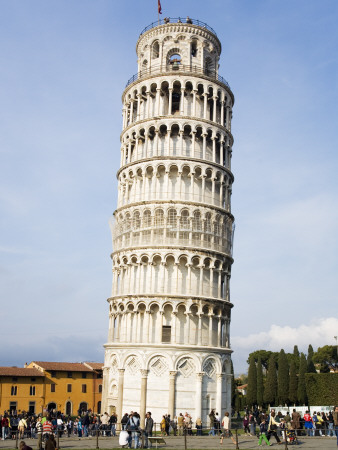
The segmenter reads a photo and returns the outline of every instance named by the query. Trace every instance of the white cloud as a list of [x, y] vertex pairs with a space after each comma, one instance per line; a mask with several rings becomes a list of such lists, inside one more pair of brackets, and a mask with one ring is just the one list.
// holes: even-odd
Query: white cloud
[[315, 351], [319, 347], [325, 345], [334, 344], [334, 336], [337, 336], [338, 330], [338, 318], [332, 317], [313, 320], [310, 324], [303, 324], [296, 328], [285, 326], [271, 325], [269, 331], [251, 334], [245, 337], [236, 336], [232, 337], [232, 347], [236, 352], [236, 348], [241, 349], [246, 349], [249, 354], [252, 350], [264, 349], [274, 351], [278, 351], [282, 348], [286, 351], [292, 351], [294, 345], [298, 345], [299, 349], [306, 351], [309, 344], [313, 345]]

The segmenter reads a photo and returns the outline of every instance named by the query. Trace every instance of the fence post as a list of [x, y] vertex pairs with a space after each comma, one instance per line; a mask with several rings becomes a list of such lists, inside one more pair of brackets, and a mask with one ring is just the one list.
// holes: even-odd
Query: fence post
[[97, 429], [96, 432], [96, 449], [99, 449], [99, 429]]
[[235, 431], [236, 439], [236, 448], [235, 446], [236, 450], [239, 450], [238, 441], [238, 431], [236, 427]]
[[57, 448], [59, 449], [60, 448], [59, 445], [59, 437], [60, 431], [61, 430], [57, 429]]
[[286, 430], [283, 430], [284, 437], [285, 441], [285, 449], [288, 449], [287, 439]]
[[14, 448], [18, 449], [18, 431], [16, 431], [16, 447]]
[[185, 426], [184, 427], [184, 449], [187, 450], [187, 430]]

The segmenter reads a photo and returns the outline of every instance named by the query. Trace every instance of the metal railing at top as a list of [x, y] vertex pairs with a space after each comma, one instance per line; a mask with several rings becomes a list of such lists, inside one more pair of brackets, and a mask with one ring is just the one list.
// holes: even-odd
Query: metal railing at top
[[177, 23], [181, 23], [200, 26], [201, 27], [211, 32], [216, 36], [218, 36], [217, 35], [213, 28], [212, 28], [204, 22], [201, 21], [196, 19], [186, 18], [187, 19], [183, 18], [177, 17], [179, 18], [166, 18], [153, 22], [149, 25], [147, 26], [141, 31], [140, 36], [151, 29], [160, 25], [163, 25]]
[[204, 75], [222, 83], [231, 89], [229, 83], [221, 76], [214, 70], [211, 70], [200, 66], [194, 65], [185, 65], [177, 63], [167, 64], [165, 67], [157, 66], [143, 70], [137, 73], [130, 78], [127, 82], [126, 87], [135, 81], [136, 81], [151, 75], [172, 73], [176, 73], [180, 72]]

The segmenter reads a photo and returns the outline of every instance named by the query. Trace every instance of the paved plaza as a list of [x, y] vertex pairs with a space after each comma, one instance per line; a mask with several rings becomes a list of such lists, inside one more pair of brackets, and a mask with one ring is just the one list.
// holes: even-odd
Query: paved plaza
[[[221, 450], [235, 449], [235, 446], [230, 439], [225, 439], [222, 446], [218, 438], [205, 436], [201, 437], [191, 436], [187, 436], [187, 449], [223, 449]], [[337, 437], [299, 437], [299, 449], [332, 449], [337, 448]], [[79, 439], [75, 437], [70, 438], [61, 438], [59, 442], [60, 449], [96, 449], [96, 437]], [[239, 436], [239, 449], [251, 449], [268, 448], [263, 441], [262, 447], [258, 447], [258, 439], [254, 437]], [[171, 436], [165, 438], [166, 446], [160, 444], [158, 448], [176, 449], [180, 450], [185, 448], [184, 441], [184, 437], [178, 437]], [[99, 437], [99, 449], [106, 449], [121, 448], [118, 441], [118, 437]], [[0, 449], [15, 449], [15, 440], [7, 440], [5, 441], [0, 441]], [[31, 439], [25, 439], [26, 444], [36, 450], [37, 440]], [[285, 444], [279, 445], [275, 442], [274, 438], [271, 439], [272, 446], [281, 449], [285, 449]], [[288, 449], [297, 448], [297, 446], [288, 445]]]

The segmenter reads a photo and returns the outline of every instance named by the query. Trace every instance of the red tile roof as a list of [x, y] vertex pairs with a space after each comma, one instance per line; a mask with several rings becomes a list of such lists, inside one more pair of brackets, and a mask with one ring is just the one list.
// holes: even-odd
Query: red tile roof
[[50, 371], [59, 371], [82, 372], [92, 372], [92, 368], [91, 370], [88, 366], [87, 368], [83, 363], [78, 363], [58, 362], [54, 362], [36, 361], [32, 361], [30, 364], [31, 367], [35, 367], [38, 366], [45, 370]]
[[94, 370], [102, 370], [104, 364], [103, 363], [93, 362], [84, 362], [84, 364], [88, 367], [92, 368]]
[[34, 377], [44, 377], [44, 374], [40, 371], [38, 369], [30, 368], [7, 367], [0, 367], [0, 376], [13, 376], [17, 377], [21, 376]]

